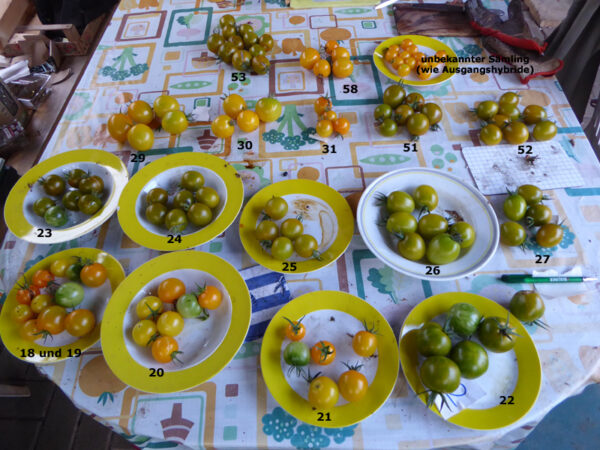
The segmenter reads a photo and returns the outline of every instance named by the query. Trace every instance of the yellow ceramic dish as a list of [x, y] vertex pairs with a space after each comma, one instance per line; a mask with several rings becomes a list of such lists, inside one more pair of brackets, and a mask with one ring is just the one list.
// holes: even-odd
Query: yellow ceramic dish
[[[251, 311], [250, 295], [245, 283], [237, 270], [226, 261], [213, 254], [194, 251], [182, 251], [164, 254], [149, 261], [137, 268], [125, 279], [114, 293], [107, 307], [101, 331], [103, 353], [107, 363], [116, 376], [125, 383], [141, 391], [157, 393], [170, 393], [188, 389], [207, 381], [223, 369], [233, 358], [243, 343], [250, 323]], [[154, 372], [156, 376], [152, 376], [152, 369], [141, 364], [129, 353], [125, 340], [131, 330], [125, 330], [125, 316], [132, 301], [146, 285], [156, 278], [168, 272], [183, 271], [190, 269], [206, 273], [219, 280], [226, 289], [231, 302], [231, 321], [222, 341], [214, 351], [199, 363], [186, 368], [171, 371], [157, 361], [152, 364], [154, 368], [164, 370], [164, 374]], [[175, 338], [179, 342], [182, 338], [181, 334]], [[186, 348], [178, 348], [185, 353], [181, 357], [185, 356]], [[142, 349], [150, 353], [150, 348]], [[182, 334], [186, 331], [185, 326]]]
[[[5, 221], [11, 232], [21, 239], [38, 244], [59, 243], [74, 239], [92, 231], [110, 218], [117, 207], [118, 199], [128, 179], [128, 172], [123, 162], [114, 154], [102, 150], [84, 149], [62, 153], [45, 160], [36, 165], [24, 174], [17, 182], [10, 192], [5, 205], [4, 212]], [[105, 184], [105, 195], [102, 208], [92, 216], [68, 228], [50, 228], [41, 217], [37, 217], [31, 209], [34, 201], [41, 196], [46, 196], [39, 185], [38, 180], [50, 173], [64, 175], [64, 171], [79, 168], [101, 175]], [[68, 210], [69, 215], [76, 214]], [[60, 198], [55, 199], [60, 205]]]
[[[155, 250], [168, 251], [188, 249], [208, 242], [225, 231], [235, 219], [241, 207], [243, 199], [243, 185], [240, 176], [232, 166], [220, 158], [209, 154], [190, 152], [183, 152], [163, 157], [145, 166], [134, 175], [124, 189], [119, 200], [118, 218], [122, 228], [129, 238], [140, 245]], [[170, 234], [164, 227], [157, 227], [147, 222], [144, 215], [145, 199], [145, 192], [152, 187], [161, 187], [166, 189], [168, 183], [176, 183], [185, 170], [197, 170], [204, 174], [205, 185], [217, 189], [221, 198], [221, 203], [218, 207], [218, 215], [207, 226], [198, 229], [194, 227], [194, 231], [177, 235]]]
[[[511, 314], [509, 322], [511, 327], [521, 336], [517, 338], [514, 350], [518, 365], [518, 377], [516, 387], [511, 394], [514, 398], [514, 404], [509, 405], [499, 404], [495, 407], [487, 409], [465, 409], [448, 419], [449, 422], [462, 427], [474, 429], [487, 430], [502, 428], [510, 425], [523, 417], [533, 406], [538, 396], [541, 385], [541, 366], [537, 351], [532, 339], [522, 324]], [[400, 359], [403, 371], [412, 389], [419, 394], [427, 389], [422, 385], [418, 372], [418, 353], [416, 347], [416, 329], [426, 322], [441, 314], [445, 313], [456, 303], [464, 302], [473, 305], [481, 312], [484, 317], [491, 316], [506, 317], [507, 310], [492, 300], [471, 293], [457, 292], [449, 292], [429, 297], [414, 307], [405, 320], [400, 335]], [[428, 395], [424, 393], [418, 397], [425, 403]], [[440, 415], [435, 405], [430, 410]]]
[[[398, 373], [399, 357], [394, 333], [388, 322], [375, 308], [365, 301], [347, 293], [336, 291], [319, 291], [303, 295], [286, 304], [273, 318], [266, 329], [261, 349], [261, 366], [263, 378], [274, 399], [289, 413], [298, 419], [315, 426], [333, 428], [349, 426], [365, 419], [375, 412], [386, 400], [392, 392]], [[326, 412], [316, 410], [289, 385], [284, 376], [281, 359], [284, 341], [285, 317], [295, 320], [318, 310], [335, 310], [351, 315], [359, 321], [369, 324], [373, 323], [378, 330], [377, 369], [374, 379], [370, 384], [366, 395], [360, 401], [335, 407]], [[357, 361], [363, 359], [355, 354]], [[304, 340], [308, 340], [309, 330]], [[306, 341], [308, 346], [313, 343]]]
[[[79, 257], [101, 263], [105, 266], [112, 291], [114, 291], [125, 276], [122, 266], [116, 259], [109, 254], [98, 249], [88, 248], [75, 248], [58, 252], [47, 257], [30, 268], [18, 281], [8, 294], [5, 302], [0, 312], [0, 334], [5, 346], [15, 357], [31, 363], [46, 364], [61, 361], [77, 355], [95, 344], [100, 338], [101, 321], [97, 320], [94, 330], [88, 335], [80, 338], [69, 344], [58, 346], [51, 346], [53, 338], [47, 337], [46, 345], [42, 345], [43, 339], [32, 342], [22, 339], [18, 331], [18, 326], [11, 320], [10, 313], [18, 303], [16, 299], [16, 292], [20, 289], [19, 284], [23, 285], [25, 280], [31, 281], [33, 274], [40, 269], [48, 269], [51, 263], [58, 259], [72, 257]], [[103, 299], [93, 300], [104, 303], [98, 306], [102, 311], [107, 304], [110, 295]], [[47, 355], [48, 350], [53, 353], [60, 349], [61, 356], [40, 356], [40, 351]], [[32, 349], [35, 356], [26, 356]], [[87, 306], [85, 298], [80, 307]], [[61, 334], [69, 334], [64, 330]]]
[[443, 83], [450, 79], [456, 73], [454, 72], [458, 67], [458, 62], [447, 62], [445, 64], [449, 71], [440, 73], [436, 77], [425, 80], [417, 80], [403, 79], [391, 70], [391, 66], [387, 64], [383, 57], [386, 49], [395, 44], [400, 45], [403, 40], [408, 38], [412, 40], [414, 44], [420, 47], [426, 47], [433, 52], [427, 52], [427, 56], [433, 56], [434, 53], [440, 50], [444, 50], [448, 57], [455, 58], [457, 57], [456, 53], [448, 46], [439, 40], [429, 37], [418, 35], [400, 35], [386, 40], [377, 46], [374, 52], [373, 58], [376, 66], [384, 75], [393, 80], [398, 82], [402, 81], [404, 85], [419, 86], [432, 86]]
[[[350, 207], [344, 197], [332, 188], [322, 183], [310, 180], [302, 180], [296, 179], [283, 181], [269, 185], [258, 192], [249, 200], [242, 212], [240, 220], [240, 235], [241, 241], [247, 253], [259, 264], [273, 271], [284, 273], [305, 273], [317, 270], [330, 264], [342, 255], [350, 243], [354, 232], [354, 219]], [[323, 245], [324, 239], [317, 239], [321, 244], [319, 250], [322, 259], [304, 259], [295, 255], [288, 261], [281, 261], [274, 258], [261, 245], [254, 235], [255, 228], [263, 215], [262, 211], [265, 205], [274, 195], [288, 199], [288, 213], [278, 224], [287, 218], [298, 216], [293, 210], [302, 214], [301, 208], [313, 208], [311, 212], [306, 209], [306, 216], [304, 220], [306, 234], [309, 214], [319, 218], [321, 225], [319, 226], [322, 237], [326, 235], [325, 231], [332, 236], [327, 246]], [[290, 198], [296, 198], [295, 204], [290, 204]]]

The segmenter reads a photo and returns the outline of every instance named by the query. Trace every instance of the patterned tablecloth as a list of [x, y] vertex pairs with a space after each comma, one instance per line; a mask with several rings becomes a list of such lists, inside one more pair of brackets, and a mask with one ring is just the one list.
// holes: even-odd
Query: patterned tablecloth
[[[209, 122], [194, 122], [180, 138], [157, 132], [154, 149], [146, 153], [146, 163], [168, 154], [185, 151], [206, 152], [223, 158], [235, 166], [243, 178], [246, 198], [271, 182], [299, 178], [321, 181], [346, 195], [364, 189], [373, 179], [390, 170], [414, 166], [429, 166], [472, 182], [460, 148], [478, 144], [478, 124], [468, 112], [477, 100], [494, 99], [507, 90], [519, 91], [523, 105], [535, 103], [545, 106], [560, 128], [556, 140], [587, 182], [583, 187], [551, 191], [549, 205], [564, 221], [565, 237], [559, 247], [543, 252], [552, 255], [544, 268], [586, 267], [596, 273], [598, 266], [600, 227], [600, 166], [556, 79], [536, 79], [523, 86], [515, 74], [454, 76], [449, 83], [422, 91], [427, 99], [438, 102], [444, 110], [442, 130], [422, 136], [416, 153], [397, 151], [409, 136], [382, 138], [373, 127], [372, 113], [390, 82], [377, 71], [372, 58], [373, 49], [384, 39], [397, 34], [390, 9], [375, 10], [371, 7], [335, 7], [327, 9], [291, 10], [280, 0], [122, 0], [107, 29], [42, 158], [77, 148], [101, 148], [120, 156], [133, 174], [141, 167], [130, 160], [131, 147], [118, 145], [107, 133], [106, 120], [132, 99], [152, 100], [164, 91], [176, 97], [189, 113], [196, 106], [210, 106], [211, 118], [221, 113], [221, 96], [239, 92], [251, 105], [260, 97], [271, 95], [283, 102], [283, 119], [249, 134], [237, 133], [223, 141], [211, 135]], [[268, 392], [258, 366], [260, 340], [247, 341], [227, 368], [211, 380], [187, 392], [164, 395], [147, 394], [127, 386], [112, 374], [103, 358], [99, 344], [79, 358], [41, 368], [81, 408], [140, 447], [218, 447], [377, 448], [463, 446], [513, 448], [551, 408], [593, 380], [600, 381], [600, 297], [595, 284], [584, 291], [546, 299], [546, 322], [552, 326], [549, 330], [529, 328], [538, 349], [543, 368], [543, 382], [538, 401], [524, 419], [507, 428], [488, 432], [463, 429], [447, 423], [427, 410], [408, 387], [402, 372], [386, 405], [359, 425], [341, 429], [325, 429], [302, 424], [281, 409]], [[458, 290], [480, 294], [506, 305], [518, 286], [501, 284], [497, 278], [500, 273], [536, 270], [535, 247], [526, 251], [500, 246], [492, 261], [477, 274], [452, 282], [427, 282], [396, 274], [373, 256], [356, 232], [348, 251], [335, 263], [315, 273], [286, 276], [292, 297], [320, 289], [345, 290], [377, 306], [397, 332], [411, 307], [435, 293]], [[128, 273], [159, 253], [138, 246], [122, 233], [116, 215], [89, 235], [58, 245], [29, 245], [8, 234], [2, 248], [0, 268], [4, 293], [10, 289], [19, 274], [38, 260], [61, 249], [81, 246], [103, 248], [118, 258]], [[247, 77], [245, 81], [232, 81], [232, 68], [219, 63], [207, 52], [206, 41], [222, 13], [232, 13], [239, 21], [250, 22], [260, 34], [269, 32], [278, 42], [270, 57], [273, 67], [268, 75]], [[356, 69], [352, 81], [358, 85], [358, 94], [343, 93], [348, 80], [319, 80], [299, 66], [298, 57], [305, 46], [319, 47], [334, 38], [350, 49]], [[335, 110], [352, 122], [351, 135], [335, 142], [337, 153], [323, 155], [320, 144], [307, 138], [317, 119], [311, 104], [318, 95], [330, 94]], [[240, 269], [255, 265], [240, 245], [236, 221], [226, 233], [198, 249], [220, 255]], [[460, 56], [486, 54], [476, 39], [442, 38]], [[502, 196], [490, 197], [501, 218]], [[483, 3], [497, 7], [505, 2], [492, 0]]]

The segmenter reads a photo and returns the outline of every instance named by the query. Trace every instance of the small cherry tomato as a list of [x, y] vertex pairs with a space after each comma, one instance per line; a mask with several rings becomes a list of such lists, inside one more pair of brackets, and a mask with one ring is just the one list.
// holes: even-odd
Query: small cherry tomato
[[112, 114], [109, 118], [107, 125], [108, 131], [111, 137], [118, 142], [123, 143], [127, 140], [128, 130], [133, 126], [133, 122], [129, 116], [124, 114], [119, 113], [117, 114]]
[[96, 324], [96, 320], [92, 311], [85, 309], [76, 309], [65, 316], [65, 328], [68, 333], [76, 337], [82, 337], [92, 332]]
[[150, 345], [158, 336], [158, 331], [155, 322], [151, 320], [144, 319], [136, 323], [132, 329], [132, 338], [137, 345], [144, 347]]
[[144, 124], [137, 124], [132, 126], [127, 133], [127, 139], [132, 148], [139, 151], [146, 151], [152, 148], [154, 141], [154, 136], [153, 132], [151, 128]]
[[158, 331], [161, 335], [174, 337], [180, 334], [184, 327], [184, 320], [182, 316], [178, 312], [174, 311], [166, 311], [161, 314], [157, 320], [156, 323]]
[[102, 285], [106, 281], [107, 277], [107, 271], [105, 267], [100, 263], [92, 263], [94, 264], [87, 265], [83, 267], [80, 273], [80, 276], [82, 283], [89, 287], [98, 287]]
[[17, 304], [11, 311], [11, 318], [14, 323], [20, 324], [25, 322], [33, 318], [34, 313], [33, 312], [29, 305], [25, 304]]
[[289, 319], [284, 317], [284, 318], [288, 323], [285, 328], [285, 336], [292, 341], [300, 341], [305, 336], [306, 330], [305, 326], [301, 322], [304, 317], [303, 317], [296, 321], [293, 321]]
[[500, 228], [500, 239], [503, 244], [509, 246], [518, 246], [522, 244], [525, 240], [527, 236], [526, 232], [522, 225], [513, 221], [509, 221], [502, 224]]
[[176, 98], [168, 95], [161, 95], [154, 100], [153, 105], [154, 112], [158, 118], [162, 119], [162, 118], [167, 112], [171, 111], [180, 110], [180, 105]]
[[181, 296], [185, 294], [185, 287], [184, 283], [180, 280], [176, 278], [169, 278], [162, 281], [159, 285], [157, 293], [160, 300], [165, 303], [173, 303]]
[[317, 123], [316, 127], [316, 131], [319, 136], [324, 137], [330, 137], [333, 132], [333, 123], [329, 120], [319, 120]]
[[178, 361], [177, 356], [182, 353], [178, 349], [178, 343], [173, 337], [169, 336], [161, 336], [155, 340], [152, 344], [151, 350], [153, 358], [158, 362], [165, 364], [170, 362], [174, 360]]
[[331, 68], [334, 76], [338, 78], [346, 78], [351, 76], [353, 72], [354, 68], [352, 61], [348, 58], [339, 58], [334, 60]]
[[148, 103], [142, 100], [138, 100], [133, 102], [128, 106], [127, 113], [128, 115], [134, 122], [144, 124], [149, 124], [153, 120], [154, 116], [152, 109]]
[[313, 362], [319, 365], [328, 365], [334, 361], [336, 354], [336, 350], [334, 346], [331, 342], [322, 340], [315, 344], [310, 350], [311, 358]]
[[300, 56], [300, 63], [302, 67], [309, 70], [313, 69], [315, 65], [321, 58], [317, 50], [309, 47], [302, 52]]
[[334, 61], [338, 59], [350, 59], [350, 55], [349, 51], [345, 48], [341, 47], [334, 48], [331, 54], [332, 61]]
[[240, 113], [237, 117], [237, 124], [239, 128], [243, 131], [247, 133], [251, 132], [255, 130], [259, 127], [260, 121], [259, 117], [255, 111], [245, 110]]
[[367, 392], [368, 386], [367, 377], [358, 371], [362, 365], [352, 366], [345, 364], [349, 370], [341, 374], [338, 381], [339, 391], [344, 399], [350, 402], [356, 402], [362, 399]]
[[40, 294], [33, 298], [30, 304], [31, 309], [34, 314], [38, 314], [48, 307], [54, 304], [51, 296], [47, 294]]
[[35, 272], [32, 278], [32, 284], [40, 288], [44, 288], [48, 286], [48, 284], [54, 280], [54, 275], [48, 270], [44, 269], [40, 269]]
[[314, 103], [314, 109], [316, 113], [320, 116], [324, 114], [326, 111], [330, 111], [332, 107], [332, 103], [330, 98], [321, 96], [322, 97], [317, 98]]
[[163, 303], [158, 297], [154, 296], [146, 296], [139, 301], [136, 305], [136, 315], [141, 319], [156, 319], [163, 311]]
[[342, 135], [346, 135], [349, 132], [350, 128], [350, 123], [347, 118], [342, 117], [341, 118], [335, 119], [333, 122], [333, 127], [334, 131]]
[[224, 139], [232, 136], [235, 130], [232, 119], [226, 115], [221, 115], [212, 121], [211, 126], [211, 131], [216, 137]]
[[313, 72], [316, 76], [326, 78], [331, 74], [331, 66], [329, 62], [327, 60], [322, 59], [318, 61], [317, 61], [313, 67]]
[[183, 112], [178, 110], [166, 112], [163, 117], [161, 123], [163, 130], [172, 135], [178, 135], [187, 129], [189, 124], [186, 116]]
[[310, 383], [308, 394], [308, 400], [311, 406], [320, 410], [325, 410], [333, 408], [336, 404], [339, 398], [339, 390], [337, 385], [331, 378], [324, 376], [319, 376]]
[[223, 107], [225, 114], [233, 119], [236, 119], [238, 115], [248, 107], [243, 97], [237, 94], [229, 94], [223, 101]]
[[334, 49], [338, 48], [339, 46], [338, 42], [334, 40], [328, 40], [325, 46], [326, 53], [330, 55], [332, 55]]
[[217, 287], [212, 285], [208, 285], [203, 287], [198, 294], [198, 302], [202, 308], [213, 310], [219, 307], [222, 301], [222, 293]]
[[374, 354], [377, 349], [378, 341], [376, 334], [374, 334], [372, 329], [366, 329], [360, 331], [355, 334], [352, 340], [352, 347], [355, 353], [363, 357], [369, 357]]
[[38, 328], [36, 319], [31, 319], [19, 325], [19, 334], [22, 339], [32, 342], [40, 338], [43, 332]]
[[546, 248], [548, 248], [556, 246], [562, 242], [564, 232], [562, 227], [557, 224], [549, 223], [541, 226], [538, 230], [536, 234], [536, 241], [539, 246]]
[[54, 335], [61, 333], [65, 328], [64, 320], [67, 314], [65, 308], [57, 305], [53, 305], [43, 310], [37, 317], [37, 326], [41, 331]]

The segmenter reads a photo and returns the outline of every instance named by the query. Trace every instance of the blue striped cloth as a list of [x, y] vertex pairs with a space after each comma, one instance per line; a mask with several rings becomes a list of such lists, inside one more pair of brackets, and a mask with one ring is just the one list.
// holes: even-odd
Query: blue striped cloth
[[251, 341], [262, 338], [267, 327], [270, 321], [280, 308], [292, 298], [286, 282], [284, 275], [280, 273], [270, 271], [260, 266], [255, 266], [242, 270], [240, 273], [245, 281], [250, 292], [252, 307], [252, 312], [251, 323], [245, 341]]

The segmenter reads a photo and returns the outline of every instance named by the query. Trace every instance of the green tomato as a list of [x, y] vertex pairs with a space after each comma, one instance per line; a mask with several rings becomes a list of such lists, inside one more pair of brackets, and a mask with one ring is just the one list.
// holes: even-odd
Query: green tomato
[[52, 227], [61, 227], [65, 225], [68, 221], [68, 217], [67, 213], [63, 207], [59, 206], [52, 206], [48, 208], [44, 214], [44, 219], [47, 224]]
[[58, 196], [63, 194], [65, 190], [66, 186], [66, 182], [60, 175], [52, 174], [41, 180], [42, 185], [44, 190], [47, 195], [54, 196]]
[[546, 110], [542, 107], [538, 105], [529, 105], [525, 107], [522, 114], [523, 120], [527, 125], [531, 125], [539, 123], [547, 118], [547, 114]]
[[483, 101], [478, 105], [476, 109], [476, 113], [477, 117], [483, 120], [489, 120], [493, 118], [497, 114], [499, 110], [499, 106], [496, 102], [492, 101]]
[[87, 215], [92, 215], [99, 211], [102, 206], [101, 200], [94, 194], [85, 194], [80, 197], [78, 202], [78, 206], [80, 211]]
[[481, 128], [479, 136], [482, 142], [487, 145], [498, 145], [502, 141], [503, 135], [501, 129], [495, 124], [488, 124]]
[[535, 204], [528, 207], [525, 217], [528, 226], [539, 226], [547, 224], [551, 222], [553, 214], [551, 209], [547, 206], [540, 203], [541, 204]]
[[178, 209], [172, 209], [166, 214], [165, 219], [165, 225], [168, 230], [173, 233], [180, 233], [184, 231], [188, 224], [187, 216], [184, 210]]
[[550, 121], [539, 121], [535, 126], [533, 130], [533, 136], [536, 141], [545, 141], [553, 139], [556, 135], [558, 131], [556, 124]]
[[458, 241], [461, 248], [470, 248], [473, 244], [476, 238], [476, 234], [474, 228], [468, 223], [463, 221], [459, 221], [450, 226], [449, 231], [450, 235], [454, 237], [458, 237], [460, 239]]
[[506, 318], [494, 317], [488, 317], [483, 320], [478, 329], [477, 335], [481, 343], [489, 350], [496, 353], [503, 353], [509, 351], [514, 347], [517, 337], [507, 323]]
[[380, 104], [382, 105], [378, 105], [374, 111], [374, 119], [379, 122], [383, 121], [392, 117], [393, 108], [389, 105], [385, 104]]
[[399, 126], [404, 126], [407, 122], [410, 117], [415, 113], [414, 109], [408, 104], [400, 104], [394, 111], [394, 116], [395, 120]]
[[417, 331], [417, 349], [420, 354], [424, 356], [432, 356], [436, 355], [441, 356], [446, 356], [450, 351], [452, 346], [450, 337], [443, 331], [441, 327], [432, 325], [428, 326], [426, 323]]
[[184, 189], [194, 192], [203, 187], [204, 183], [204, 179], [203, 175], [199, 172], [194, 170], [190, 170], [185, 172], [182, 176], [180, 185]]
[[63, 307], [68, 308], [72, 308], [77, 306], [83, 301], [84, 297], [84, 291], [83, 287], [79, 284], [75, 282], [68, 282], [61, 285], [56, 291], [54, 298], [55, 303]]
[[295, 218], [291, 218], [285, 220], [281, 225], [281, 232], [282, 236], [286, 237], [292, 240], [296, 239], [296, 238], [302, 234], [304, 229], [301, 221]]
[[463, 377], [469, 379], [474, 379], [479, 377], [487, 371], [489, 364], [487, 352], [480, 344], [472, 341], [462, 341], [454, 346], [449, 356], [458, 366]]
[[402, 212], [411, 213], [415, 208], [415, 204], [413, 198], [407, 193], [403, 191], [393, 191], [387, 196], [386, 201], [386, 205], [387, 211], [391, 213], [396, 212]]
[[56, 205], [55, 201], [48, 197], [41, 197], [34, 202], [33, 206], [33, 210], [35, 214], [41, 217], [44, 217], [45, 212], [50, 208]]
[[536, 233], [536, 241], [539, 246], [546, 248], [550, 248], [558, 245], [562, 240], [564, 232], [561, 226], [557, 224], [549, 223], [541, 226]]
[[503, 210], [507, 218], [513, 221], [518, 221], [524, 218], [526, 213], [527, 208], [527, 204], [525, 200], [521, 195], [517, 194], [512, 194], [506, 198], [503, 204]]
[[281, 261], [285, 261], [291, 257], [294, 251], [294, 246], [291, 240], [286, 237], [281, 236], [274, 239], [271, 246], [271, 255], [276, 259]]
[[74, 189], [69, 191], [65, 193], [62, 199], [62, 203], [65, 208], [72, 211], [79, 211], [78, 202], [83, 194], [78, 189]]
[[173, 208], [180, 209], [187, 212], [194, 202], [194, 195], [190, 191], [186, 189], [182, 189], [176, 193], [173, 199]]
[[388, 105], [395, 109], [395, 108], [399, 106], [405, 98], [406, 94], [405, 90], [400, 84], [395, 84], [388, 87], [384, 92], [383, 99], [383, 103]]
[[264, 209], [264, 213], [272, 219], [277, 220], [282, 219], [287, 213], [288, 209], [288, 205], [285, 199], [281, 197], [275, 197], [275, 196], [266, 202]]
[[513, 221], [509, 221], [502, 224], [500, 228], [500, 239], [503, 244], [509, 246], [518, 246], [522, 244], [525, 240], [527, 236], [526, 232], [522, 225]]
[[294, 367], [303, 367], [309, 364], [310, 358], [310, 351], [306, 343], [297, 341], [295, 342], [290, 342], [284, 350], [284, 361], [288, 364]]
[[199, 304], [197, 299], [195, 295], [191, 294], [185, 294], [178, 298], [176, 305], [176, 310], [182, 317], [187, 318], [194, 318], [200, 316], [202, 313], [202, 308]]
[[145, 216], [148, 221], [153, 224], [159, 226], [163, 225], [165, 221], [165, 218], [168, 212], [168, 207], [161, 203], [152, 203], [147, 206], [145, 212]]
[[196, 190], [195, 198], [197, 202], [203, 203], [207, 206], [212, 209], [216, 208], [220, 204], [220, 199], [219, 195], [216, 190], [208, 186], [204, 186], [197, 191]]
[[398, 211], [400, 212], [395, 212], [390, 215], [386, 222], [386, 228], [388, 232], [402, 234], [411, 233], [417, 231], [417, 221], [413, 215], [407, 212]]
[[298, 255], [304, 258], [309, 258], [313, 257], [318, 249], [318, 243], [316, 239], [312, 235], [306, 234], [302, 234], [295, 239], [293, 243], [294, 249]]
[[437, 192], [434, 188], [428, 185], [419, 185], [415, 190], [412, 196], [417, 207], [420, 208], [426, 208], [430, 211], [434, 210], [437, 206], [439, 201]]
[[514, 106], [518, 106], [520, 98], [518, 94], [514, 92], [507, 92], [503, 94], [500, 96], [498, 104], [506, 104]]
[[260, 241], [271, 241], [275, 239], [279, 236], [279, 230], [277, 226], [273, 221], [269, 220], [264, 220], [258, 224], [255, 233], [255, 237]]
[[478, 327], [481, 320], [482, 316], [476, 307], [467, 303], [455, 303], [448, 311], [445, 326], [456, 334], [463, 337], [469, 337], [474, 334]]
[[409, 260], [413, 261], [417, 261], [421, 259], [425, 256], [426, 250], [426, 246], [425, 242], [422, 237], [418, 234], [413, 232], [405, 234], [403, 239], [398, 242], [397, 247], [398, 253], [403, 257]]
[[146, 195], [146, 200], [145, 198], [147, 204], [160, 203], [166, 205], [168, 201], [168, 194], [166, 190], [158, 187], [150, 190]]
[[434, 392], [439, 393], [453, 393], [460, 385], [460, 381], [461, 373], [459, 368], [454, 361], [444, 356], [430, 356], [422, 364], [419, 372], [421, 380], [424, 386]]
[[454, 241], [450, 235], [446, 233], [436, 235], [432, 238], [427, 247], [426, 254], [427, 259], [431, 264], [440, 265], [447, 264], [457, 259], [460, 253], [460, 245], [455, 241]]
[[380, 124], [378, 128], [379, 132], [382, 136], [389, 137], [396, 135], [396, 134], [398, 130], [398, 125], [393, 119], [389, 118], [387, 119], [386, 119]]
[[209, 207], [202, 203], [193, 203], [187, 212], [187, 215], [189, 222], [198, 227], [203, 227], [209, 224], [213, 220], [213, 215], [212, 211]]
[[434, 213], [429, 213], [421, 217], [418, 222], [418, 233], [426, 240], [430, 240], [435, 236], [446, 232], [448, 228], [448, 223], [446, 219], [442, 216]]
[[540, 295], [536, 291], [530, 290], [522, 290], [515, 293], [511, 299], [509, 308], [511, 313], [521, 321], [526, 323], [530, 323], [534, 322], [542, 317], [545, 311], [545, 305]]
[[541, 203], [543, 199], [543, 193], [541, 189], [534, 185], [526, 184], [527, 185], [522, 185], [518, 187], [517, 194], [519, 195], [526, 201], [527, 205], [532, 205]]

